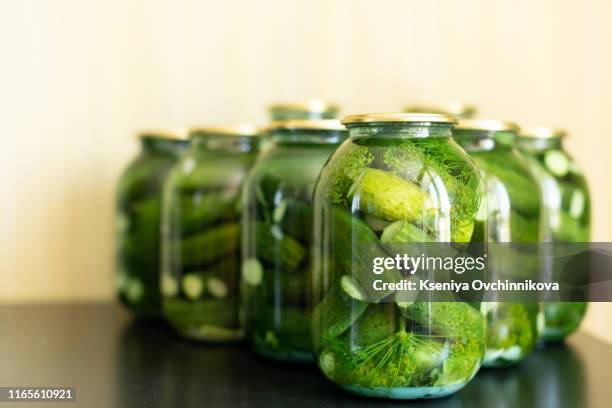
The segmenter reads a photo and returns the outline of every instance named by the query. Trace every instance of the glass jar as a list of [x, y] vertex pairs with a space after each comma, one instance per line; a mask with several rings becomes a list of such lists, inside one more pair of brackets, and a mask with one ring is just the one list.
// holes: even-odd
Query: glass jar
[[429, 112], [440, 114], [453, 116], [460, 119], [470, 119], [475, 117], [477, 113], [477, 109], [474, 105], [461, 101], [454, 100], [456, 101], [450, 101], [434, 104], [412, 104], [405, 107], [404, 112], [410, 113]]
[[[479, 168], [486, 186], [487, 202], [486, 208], [488, 221], [487, 243], [504, 243], [537, 244], [541, 238], [540, 217], [541, 206], [539, 186], [531, 174], [524, 160], [513, 147], [518, 128], [515, 124], [491, 120], [462, 120], [453, 133], [455, 139], [473, 159]], [[490, 367], [509, 365], [524, 359], [535, 347], [543, 321], [540, 302], [487, 302], [482, 305], [487, 317], [487, 348], [483, 365]], [[516, 245], [504, 247], [511, 259], [520, 259], [522, 264], [512, 271], [495, 271], [490, 262], [490, 276], [495, 279], [501, 276], [524, 279], [531, 278], [536, 280], [539, 276], [524, 276], [525, 273], [538, 273], [536, 252], [527, 246]], [[534, 268], [525, 268], [526, 259], [530, 259], [537, 263]], [[507, 262], [503, 268], [510, 268]]]
[[293, 119], [311, 119], [315, 120], [322, 119], [336, 119], [339, 109], [337, 105], [331, 104], [319, 99], [315, 99], [302, 103], [284, 103], [272, 105], [269, 108], [270, 117], [272, 121], [288, 120]]
[[161, 281], [164, 314], [169, 323], [184, 337], [212, 342], [223, 342], [239, 340], [244, 336], [239, 321], [238, 302], [240, 258], [240, 220], [242, 209], [240, 196], [243, 183], [257, 156], [259, 139], [257, 130], [247, 124], [220, 127], [196, 129], [190, 132], [191, 148], [182, 158], [171, 174], [164, 189], [164, 201], [162, 227], [162, 257], [163, 265]]
[[139, 155], [129, 165], [122, 174], [119, 181], [116, 204], [116, 289], [121, 302], [139, 317], [150, 318], [161, 318], [161, 296], [159, 290], [159, 280], [160, 268], [159, 245], [160, 215], [162, 186], [170, 170], [178, 159], [180, 154], [186, 150], [189, 144], [184, 131], [146, 131], [139, 134], [141, 149]]
[[263, 355], [280, 360], [291, 361], [313, 361], [310, 333], [310, 316], [307, 306], [307, 276], [310, 263], [310, 250], [312, 243], [312, 196], [315, 183], [324, 164], [347, 135], [346, 129], [336, 120], [288, 120], [273, 123], [268, 132], [272, 139], [272, 145], [258, 160], [249, 177], [244, 192], [245, 211], [243, 215], [243, 258], [242, 277], [243, 313], [247, 338], [255, 351]]
[[[337, 150], [322, 170], [314, 195], [314, 239], [311, 282], [313, 343], [318, 365], [327, 378], [350, 392], [363, 395], [404, 399], [441, 397], [455, 392], [464, 386], [477, 372], [484, 356], [486, 335], [485, 320], [478, 307], [466, 302], [399, 302], [368, 285], [374, 259], [387, 257], [386, 246], [392, 243], [431, 242], [469, 242], [484, 237], [485, 224], [475, 220], [483, 193], [478, 169], [451, 137], [454, 119], [444, 115], [426, 114], [370, 114], [350, 116], [343, 120], [349, 131], [349, 138]], [[378, 277], [384, 282], [397, 279], [398, 270], [388, 269]]]
[[[565, 131], [540, 127], [523, 130], [517, 140], [517, 145], [526, 158], [541, 187], [543, 208], [543, 242], [589, 242], [591, 229], [590, 210], [590, 197], [586, 181], [581, 171], [563, 147], [562, 142], [566, 134]], [[542, 339], [548, 342], [560, 341], [577, 329], [586, 312], [587, 302], [545, 302], [544, 307], [545, 321]]]

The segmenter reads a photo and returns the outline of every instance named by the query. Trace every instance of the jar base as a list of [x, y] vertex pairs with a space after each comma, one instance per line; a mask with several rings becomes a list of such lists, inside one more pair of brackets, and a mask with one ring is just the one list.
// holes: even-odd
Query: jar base
[[410, 387], [367, 387], [357, 386], [341, 385], [342, 388], [352, 393], [365, 396], [372, 397], [407, 400], [410, 399], [428, 399], [445, 397], [455, 393], [465, 386], [467, 382], [442, 386]]

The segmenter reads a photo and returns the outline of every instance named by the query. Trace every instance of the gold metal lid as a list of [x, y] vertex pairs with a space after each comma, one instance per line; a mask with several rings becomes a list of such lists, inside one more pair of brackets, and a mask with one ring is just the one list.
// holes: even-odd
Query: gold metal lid
[[188, 132], [186, 128], [171, 128], [167, 129], [144, 129], [137, 132], [137, 138], [154, 138], [158, 139], [179, 140], [188, 140]]
[[455, 129], [466, 130], [489, 131], [494, 132], [505, 131], [518, 132], [520, 127], [517, 124], [510, 122], [496, 120], [480, 119], [461, 119]]
[[544, 139], [557, 138], [563, 138], [567, 135], [567, 131], [563, 129], [540, 126], [529, 127], [521, 128], [519, 135], [519, 137], [528, 138]]
[[456, 117], [471, 117], [475, 115], [477, 111], [476, 106], [462, 101], [455, 100], [439, 103], [426, 103], [412, 104], [405, 107], [404, 111], [409, 113], [428, 112], [450, 115]]
[[319, 99], [311, 99], [313, 100], [306, 101], [302, 103], [279, 103], [270, 105], [269, 109], [270, 111], [285, 110], [294, 110], [310, 112], [321, 113], [339, 110], [339, 106], [335, 104], [329, 103], [323, 100]]
[[241, 137], [255, 137], [260, 135], [261, 131], [256, 126], [249, 124], [233, 124], [229, 125], [217, 125], [193, 128], [189, 132], [190, 136], [197, 134], [204, 135], [219, 135]]
[[443, 114], [431, 113], [372, 113], [368, 114], [363, 114], [346, 116], [342, 120], [342, 124], [367, 123], [389, 122], [418, 123], [439, 123], [454, 124], [458, 122], [454, 117]]
[[267, 129], [268, 130], [278, 130], [282, 129], [291, 130], [296, 130], [300, 129], [309, 130], [321, 130], [342, 131], [346, 129], [339, 120], [333, 119], [291, 119], [287, 120], [273, 121]]

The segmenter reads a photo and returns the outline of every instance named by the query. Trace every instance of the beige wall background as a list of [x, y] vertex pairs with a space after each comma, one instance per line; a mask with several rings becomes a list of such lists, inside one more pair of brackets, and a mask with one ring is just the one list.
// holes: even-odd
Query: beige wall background
[[[48, 301], [107, 300], [113, 297], [112, 252], [113, 193], [118, 175], [137, 148], [132, 134], [137, 128], [199, 123], [249, 121], [265, 123], [268, 102], [321, 97], [341, 103], [345, 113], [398, 110], [407, 102], [459, 98], [477, 103], [483, 115], [520, 121], [565, 126], [573, 133], [567, 144], [588, 175], [594, 202], [594, 239], [612, 240], [612, 196], [609, 186], [612, 144], [612, 2], [605, 0], [497, 0], [428, 1], [354, 0], [268, 1], [57, 0], [0, 0], [0, 119], [3, 141], [0, 151], [0, 301]], [[583, 329], [612, 341], [612, 303], [593, 304]]]

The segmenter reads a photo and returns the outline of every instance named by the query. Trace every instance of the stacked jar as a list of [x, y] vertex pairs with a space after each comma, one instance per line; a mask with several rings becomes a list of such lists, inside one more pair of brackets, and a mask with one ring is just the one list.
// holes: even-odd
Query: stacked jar
[[161, 281], [164, 313], [169, 323], [182, 335], [189, 338], [214, 342], [236, 341], [244, 337], [239, 321], [239, 292], [240, 220], [242, 211], [241, 192], [243, 183], [258, 154], [259, 132], [253, 126], [245, 125], [227, 126], [195, 129], [190, 132], [191, 148], [181, 159], [169, 178], [164, 191], [164, 208], [162, 228], [162, 253], [163, 267]]
[[160, 261], [160, 246], [159, 239], [162, 186], [181, 153], [187, 150], [189, 144], [185, 132], [179, 130], [173, 131], [162, 130], [158, 131], [151, 130], [139, 133], [141, 150], [136, 159], [131, 162], [120, 178], [117, 197], [116, 258], [117, 266], [116, 270], [117, 290], [120, 300], [137, 316], [147, 318], [161, 318], [161, 297], [159, 289]]
[[[403, 399], [440, 397], [451, 394], [462, 388], [478, 371], [485, 353], [486, 327], [479, 305], [461, 301], [397, 301], [392, 292], [375, 290], [371, 283], [374, 259], [387, 257], [388, 246], [396, 243], [443, 242], [470, 242], [483, 239], [485, 225], [476, 218], [484, 194], [478, 170], [466, 154], [451, 138], [454, 119], [445, 115], [427, 114], [366, 114], [346, 117], [343, 121], [349, 131], [349, 138], [342, 144], [322, 170], [315, 192], [313, 265], [311, 279], [313, 308], [312, 317], [313, 344], [319, 368], [331, 381], [356, 394]], [[375, 278], [384, 283], [394, 283], [402, 279], [402, 273], [395, 268], [387, 268]]]
[[[489, 120], [462, 120], [453, 134], [457, 141], [474, 160], [480, 170], [485, 183], [487, 195], [486, 216], [488, 220], [487, 241], [494, 254], [503, 255], [503, 263], [498, 263], [499, 270], [495, 269], [495, 263], [489, 258], [489, 275], [492, 279], [509, 278], [515, 280], [530, 278], [538, 280], [539, 276], [538, 252], [536, 247], [541, 237], [540, 220], [540, 212], [541, 208], [539, 187], [529, 170], [526, 163], [514, 148], [518, 127], [511, 123]], [[488, 332], [484, 365], [489, 367], [507, 365], [523, 360], [535, 347], [543, 321], [540, 302], [496, 302], [492, 301], [481, 304], [486, 313]], [[520, 260], [520, 264], [512, 265], [509, 260]]]
[[346, 137], [346, 129], [336, 120], [286, 120], [274, 122], [267, 131], [272, 143], [268, 150], [262, 154], [249, 176], [244, 193], [245, 210], [243, 220], [243, 255], [242, 278], [243, 313], [247, 338], [256, 352], [276, 359], [290, 361], [312, 361], [312, 351], [307, 297], [308, 288], [307, 279], [310, 267], [310, 250], [312, 243], [312, 197], [315, 183], [322, 167], [337, 147]]
[[301, 103], [282, 103], [271, 105], [269, 108], [269, 113], [272, 121], [276, 121], [296, 119], [296, 120], [309, 119], [315, 120], [326, 119], [336, 119], [339, 109], [337, 105], [329, 103], [319, 99], [314, 99], [309, 101]]
[[[517, 145], [526, 158], [541, 188], [543, 208], [543, 241], [554, 243], [581, 243], [590, 241], [590, 198], [586, 181], [581, 171], [563, 147], [563, 140], [567, 133], [562, 130], [540, 127], [524, 129], [517, 140]], [[545, 302], [544, 307], [545, 322], [542, 339], [548, 342], [560, 341], [577, 329], [586, 312], [587, 302]]]

